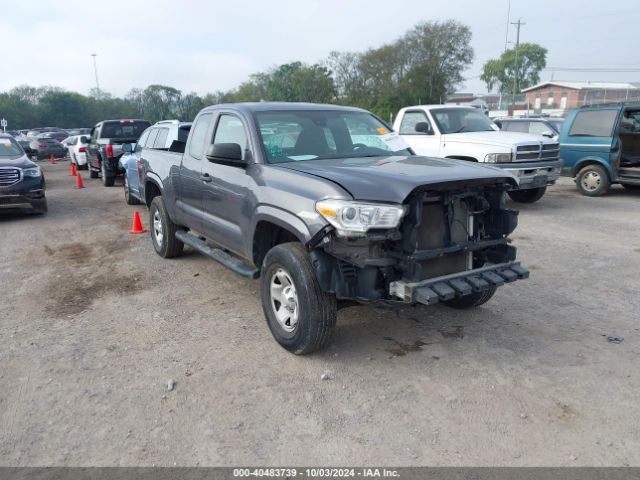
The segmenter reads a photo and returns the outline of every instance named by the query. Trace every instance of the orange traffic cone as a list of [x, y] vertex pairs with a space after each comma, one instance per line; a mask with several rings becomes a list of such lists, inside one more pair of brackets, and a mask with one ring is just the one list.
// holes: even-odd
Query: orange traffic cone
[[81, 189], [85, 188], [83, 182], [82, 178], [80, 174], [76, 172], [76, 187], [77, 189]]
[[56, 164], [56, 162], [55, 158], [53, 154], [51, 154], [50, 159], [50, 163], [52, 164]]
[[141, 221], [140, 216], [138, 211], [136, 211], [135, 210], [133, 219], [132, 228], [129, 233], [134, 234], [139, 234], [147, 232], [143, 228]]
[[70, 168], [70, 176], [77, 176], [77, 173], [75, 164], [72, 162], [71, 161]]

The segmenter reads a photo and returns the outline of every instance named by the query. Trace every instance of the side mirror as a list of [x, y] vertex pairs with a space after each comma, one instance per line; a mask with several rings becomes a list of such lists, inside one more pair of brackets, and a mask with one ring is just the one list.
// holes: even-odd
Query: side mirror
[[209, 161], [214, 162], [225, 162], [235, 164], [239, 166], [242, 165], [246, 165], [246, 161], [242, 159], [242, 149], [240, 145], [236, 143], [218, 143], [209, 146], [206, 151], [206, 156]]
[[423, 133], [427, 135], [433, 135], [433, 132], [428, 122], [417, 122], [414, 128], [416, 132]]
[[130, 153], [133, 151], [132, 144], [130, 143], [126, 143], [122, 145], [122, 151], [126, 153]]
[[545, 137], [552, 138], [556, 135], [556, 134], [551, 131], [547, 130], [549, 131], [543, 131], [541, 135]]
[[89, 143], [90, 138], [87, 136], [81, 136], [80, 138], [80, 142], [83, 143]]

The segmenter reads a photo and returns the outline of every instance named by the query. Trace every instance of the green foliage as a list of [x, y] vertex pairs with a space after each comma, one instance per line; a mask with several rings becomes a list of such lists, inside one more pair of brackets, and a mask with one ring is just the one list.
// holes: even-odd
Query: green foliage
[[[473, 50], [470, 45], [471, 33], [468, 27], [458, 22], [452, 20], [443, 22], [426, 22], [418, 24], [395, 42], [362, 52], [332, 52], [322, 63], [310, 65], [297, 61], [278, 66], [268, 71], [253, 74], [236, 88], [229, 91], [218, 91], [201, 96], [193, 92], [185, 95], [173, 87], [162, 85], [151, 85], [143, 89], [133, 88], [122, 98], [117, 98], [102, 90], [92, 89], [87, 96], [53, 87], [18, 86], [9, 92], [0, 94], [0, 114], [9, 120], [11, 129], [45, 126], [74, 127], [91, 126], [101, 120], [109, 118], [143, 118], [151, 122], [166, 119], [192, 120], [200, 109], [208, 105], [233, 102], [281, 101], [292, 102], [335, 103], [356, 106], [371, 110], [386, 120], [403, 106], [419, 103], [439, 103], [463, 81], [462, 73], [473, 60]], [[535, 65], [535, 56], [531, 56], [531, 61], [522, 59], [521, 69], [527, 68], [530, 62]]]
[[480, 78], [486, 83], [488, 90], [492, 90], [495, 86], [501, 93], [514, 93], [514, 80], [517, 76], [516, 93], [540, 82], [539, 72], [546, 66], [546, 61], [547, 49], [537, 44], [529, 43], [523, 43], [518, 46], [517, 57], [515, 49], [506, 50], [498, 59], [492, 59], [487, 61], [483, 67], [483, 72]]

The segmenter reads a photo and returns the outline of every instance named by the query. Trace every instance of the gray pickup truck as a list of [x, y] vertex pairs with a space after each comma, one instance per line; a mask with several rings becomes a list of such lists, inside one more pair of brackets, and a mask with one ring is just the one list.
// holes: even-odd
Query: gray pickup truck
[[339, 307], [356, 303], [382, 302], [389, 305], [432, 304], [440, 302], [459, 309], [481, 305], [492, 297], [498, 286], [529, 276], [516, 260], [516, 248], [508, 243], [508, 236], [517, 226], [517, 212], [505, 207], [505, 192], [518, 185], [514, 176], [496, 168], [414, 155], [404, 140], [373, 114], [356, 108], [309, 104], [261, 103], [218, 105], [203, 109], [196, 117], [182, 153], [143, 149], [141, 153], [141, 194], [150, 210], [151, 241], [158, 255], [167, 258], [182, 254], [184, 243], [244, 276], [261, 279], [261, 305], [274, 338], [286, 349], [297, 354], [311, 353], [330, 343]]

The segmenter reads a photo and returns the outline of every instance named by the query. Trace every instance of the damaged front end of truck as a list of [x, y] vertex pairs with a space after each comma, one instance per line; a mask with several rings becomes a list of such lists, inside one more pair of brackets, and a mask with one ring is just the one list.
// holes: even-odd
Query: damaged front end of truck
[[[504, 192], [514, 187], [507, 178], [472, 180], [423, 185], [416, 188], [397, 206], [382, 205], [378, 211], [365, 210], [356, 202], [318, 202], [317, 209], [330, 223], [308, 242], [313, 267], [322, 289], [336, 294], [338, 298], [366, 302], [390, 302], [431, 305], [440, 302], [465, 305], [464, 299], [485, 299], [467, 305], [484, 303], [500, 285], [529, 277], [529, 272], [516, 261], [516, 248], [510, 244], [509, 236], [517, 226], [518, 212], [507, 207]], [[349, 230], [340, 220], [364, 215], [365, 221], [373, 215], [387, 228], [362, 228], [358, 231]]]

